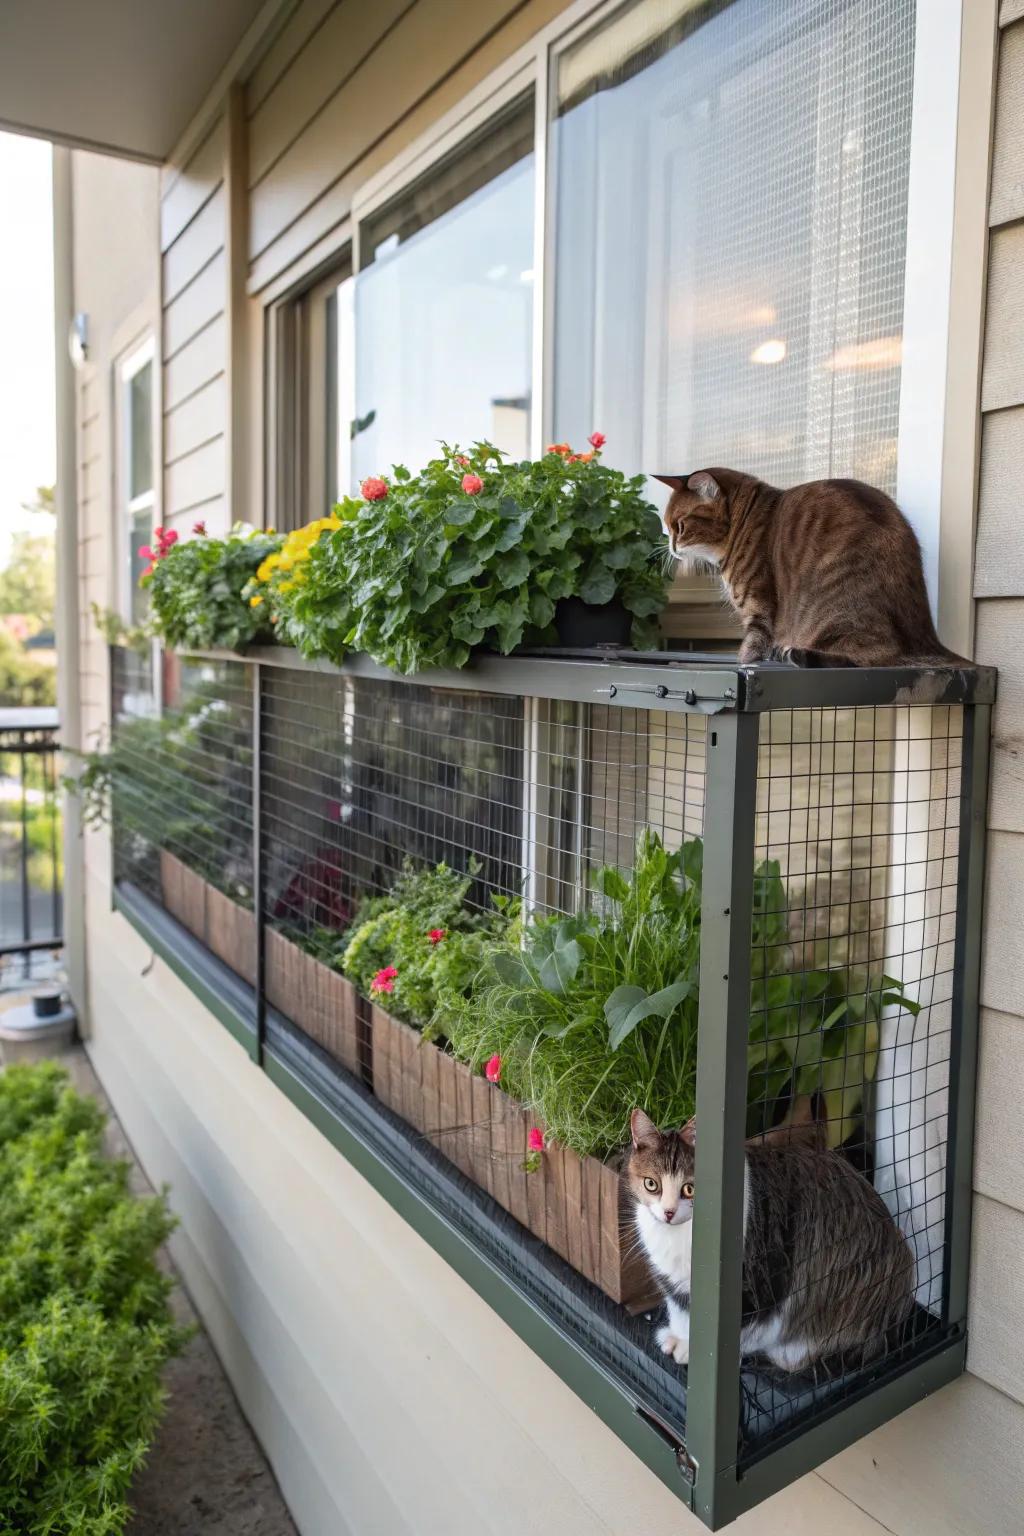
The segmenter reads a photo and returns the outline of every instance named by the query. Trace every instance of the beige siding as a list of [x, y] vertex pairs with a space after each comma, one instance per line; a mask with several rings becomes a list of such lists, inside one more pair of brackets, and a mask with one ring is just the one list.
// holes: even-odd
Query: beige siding
[[975, 594], [978, 598], [1015, 596], [1024, 593], [1024, 505], [1021, 494], [1021, 466], [1024, 462], [1024, 407], [990, 412], [983, 424], [981, 469], [974, 585]]
[[982, 1014], [974, 1182], [978, 1192], [1024, 1212], [1024, 1116], [1020, 1114], [1021, 1062], [1024, 1057], [1024, 1018], [985, 1009]]
[[227, 508], [225, 449], [227, 341], [225, 318], [229, 298], [226, 252], [227, 192], [225, 177], [227, 146], [226, 118], [222, 114], [182, 168], [166, 177], [162, 190], [160, 222], [162, 244], [163, 480], [163, 516], [168, 525], [184, 527], [196, 516], [203, 516], [212, 532], [223, 532], [232, 520]]
[[[985, 601], [978, 605], [975, 654], [978, 660], [1000, 668], [999, 686], [993, 724], [989, 818], [990, 827], [1006, 832], [1024, 833], [1024, 601], [1023, 597]], [[1018, 590], [1024, 591], [1024, 582]]]

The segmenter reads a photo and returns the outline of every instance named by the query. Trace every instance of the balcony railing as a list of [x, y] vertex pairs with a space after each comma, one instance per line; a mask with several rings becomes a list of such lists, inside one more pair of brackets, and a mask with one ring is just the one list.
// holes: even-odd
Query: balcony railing
[[46, 708], [9, 708], [0, 710], [0, 989], [45, 979], [53, 974], [62, 944], [62, 846], [56, 757], [58, 725], [57, 710]]
[[[165, 658], [162, 718], [131, 712], [130, 657], [115, 651], [114, 871], [117, 903], [290, 1096], [713, 1529], [963, 1370], [988, 727], [995, 677], [982, 669], [806, 672], [698, 657], [480, 658], [471, 671], [398, 679], [359, 657], [343, 668], [308, 665], [283, 651]], [[526, 917], [606, 918], [610, 886], [594, 888], [598, 867], [630, 874], [639, 837], [685, 852], [700, 892], [699, 970], [693, 965], [697, 1126], [690, 1369], [684, 1370], [655, 1347], [651, 1279], [637, 1257], [608, 1144], [585, 1157], [553, 1138], [528, 1172], [537, 1104], [517, 1102], [440, 1041], [428, 1042], [388, 1010], [388, 995], [361, 996], [336, 964], [347, 931], [403, 869], [446, 864], [472, 878], [466, 902], [482, 914], [497, 900], [520, 902]], [[908, 1313], [855, 1364], [837, 1359], [791, 1374], [741, 1350], [744, 1145], [778, 1124], [799, 1095], [824, 1108], [830, 1145], [875, 1188], [881, 1218], [903, 1233], [913, 1269]]]

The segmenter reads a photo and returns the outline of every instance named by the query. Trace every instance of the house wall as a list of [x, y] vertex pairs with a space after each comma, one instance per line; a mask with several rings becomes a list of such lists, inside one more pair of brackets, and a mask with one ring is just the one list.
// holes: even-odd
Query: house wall
[[[679, 1504], [278, 1093], [110, 905], [109, 839], [96, 831], [85, 838], [91, 1055], [151, 1179], [169, 1182], [182, 1224], [173, 1241], [180, 1268], [305, 1536], [447, 1532], [675, 1533], [700, 1529]], [[95, 346], [78, 384], [84, 729], [105, 717], [106, 661], [88, 620], [88, 600], [111, 602], [112, 363], [146, 317], [159, 333], [162, 369], [164, 519], [184, 525], [203, 515], [212, 530], [239, 516], [261, 518], [262, 300], [300, 256], [327, 255], [347, 217], [354, 192], [561, 8], [558, 0], [378, 0], [302, 0], [249, 78], [163, 174], [74, 154], [76, 308], [89, 311]], [[1003, 1536], [1019, 1527], [1024, 1418], [1024, 1355], [1019, 1347], [1024, 1239], [1024, 1132], [1017, 1085], [1024, 1079], [1024, 984], [1018, 957], [1024, 886], [1024, 559], [1018, 507], [1024, 456], [1024, 192], [1018, 169], [1024, 124], [1024, 3], [1003, 0], [995, 146], [976, 578], [978, 658], [1002, 668], [994, 757], [969, 1373], [737, 1523], [738, 1533], [853, 1536]]]

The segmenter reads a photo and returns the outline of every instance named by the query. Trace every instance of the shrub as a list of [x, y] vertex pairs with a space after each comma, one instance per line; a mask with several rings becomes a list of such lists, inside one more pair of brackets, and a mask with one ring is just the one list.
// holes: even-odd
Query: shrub
[[116, 1536], [128, 1518], [127, 1492], [162, 1411], [161, 1370], [186, 1337], [174, 1324], [167, 1305], [172, 1281], [157, 1266], [153, 1255], [172, 1227], [164, 1197], [138, 1201], [130, 1194], [128, 1164], [106, 1160], [101, 1153], [103, 1118], [95, 1104], [73, 1092], [57, 1067], [10, 1067], [0, 1078], [0, 1529], [7, 1536], [73, 1532], [78, 1536]]
[[249, 644], [272, 641], [274, 634], [269, 611], [259, 596], [247, 602], [242, 591], [263, 561], [281, 546], [282, 540], [275, 534], [255, 532], [237, 524], [229, 537], [220, 540], [199, 534], [186, 542], [167, 542], [171, 535], [157, 529], [158, 547], [140, 582], [150, 590], [153, 629], [168, 645], [194, 649], [221, 647], [237, 650]]
[[340, 959], [342, 971], [365, 996], [379, 1000], [393, 1015], [423, 1028], [430, 1023], [442, 991], [456, 997], [471, 985], [489, 949], [499, 942], [510, 922], [510, 905], [499, 898], [493, 912], [474, 912], [465, 903], [478, 869], [473, 865], [467, 875], [460, 875], [443, 863], [433, 868], [416, 870], [408, 861], [390, 893], [365, 904]]
[[270, 593], [282, 636], [308, 656], [341, 660], [348, 650], [364, 651], [380, 663], [407, 674], [426, 667], [462, 668], [476, 647], [508, 653], [525, 641], [551, 642], [557, 601], [574, 595], [593, 605], [619, 598], [633, 616], [634, 642], [643, 646], [657, 641], [656, 619], [666, 600], [668, 576], [661, 519], [642, 495], [643, 477], [628, 478], [603, 464], [598, 453], [575, 455], [559, 444], [539, 460], [508, 464], [491, 444], [479, 443], [466, 455], [448, 447], [416, 477], [397, 465], [388, 480], [365, 481], [363, 499], [347, 498], [336, 508], [337, 528], [326, 520], [288, 571], [274, 570]]

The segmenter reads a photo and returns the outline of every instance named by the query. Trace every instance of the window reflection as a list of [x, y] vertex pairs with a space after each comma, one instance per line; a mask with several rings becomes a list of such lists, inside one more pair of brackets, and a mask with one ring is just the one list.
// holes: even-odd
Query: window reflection
[[[350, 420], [350, 484], [399, 462], [417, 470], [435, 453], [441, 440], [464, 445], [486, 438], [518, 459], [529, 449], [533, 296], [534, 119], [532, 98], [527, 98], [435, 173], [360, 228], [360, 271], [355, 281], [355, 395]], [[344, 436], [344, 410], [339, 401], [340, 436]]]

